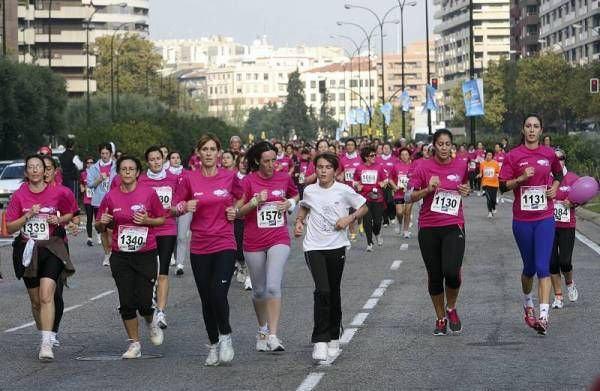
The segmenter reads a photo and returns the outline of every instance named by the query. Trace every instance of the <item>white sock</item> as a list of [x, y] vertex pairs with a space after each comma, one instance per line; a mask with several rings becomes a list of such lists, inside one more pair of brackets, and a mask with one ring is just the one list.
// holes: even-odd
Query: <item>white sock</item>
[[547, 320], [548, 318], [549, 308], [549, 304], [540, 304], [540, 318], [543, 319]]
[[266, 334], [270, 333], [269, 332], [268, 324], [263, 325], [265, 326], [260, 326], [259, 328], [259, 332]]
[[56, 340], [57, 334], [58, 333], [52, 332], [51, 333], [51, 338], [53, 341]]
[[51, 343], [52, 339], [52, 331], [41, 331], [42, 337], [42, 343]]
[[533, 307], [534, 305], [531, 292], [530, 294], [524, 294], [523, 301], [523, 305], [526, 307]]

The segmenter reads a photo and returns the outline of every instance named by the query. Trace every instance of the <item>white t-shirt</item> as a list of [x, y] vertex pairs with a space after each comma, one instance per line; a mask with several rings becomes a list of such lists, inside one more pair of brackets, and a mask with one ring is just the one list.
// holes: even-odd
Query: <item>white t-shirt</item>
[[306, 232], [303, 243], [303, 247], [304, 251], [324, 250], [336, 249], [350, 245], [347, 234], [347, 229], [343, 230], [335, 230], [336, 221], [349, 214], [349, 208], [359, 209], [367, 200], [348, 185], [339, 182], [335, 182], [332, 186], [326, 189], [316, 184], [311, 184], [304, 189], [303, 198], [300, 205], [310, 210], [306, 220]]

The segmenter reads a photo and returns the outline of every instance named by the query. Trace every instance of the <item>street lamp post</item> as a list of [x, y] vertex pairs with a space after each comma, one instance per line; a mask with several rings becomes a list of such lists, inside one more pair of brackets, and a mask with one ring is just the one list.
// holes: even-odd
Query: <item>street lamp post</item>
[[[404, 57], [405, 53], [404, 46], [404, 27], [403, 23], [404, 17], [403, 18], [405, 5], [411, 6], [415, 6], [416, 2], [413, 1], [406, 4], [406, 0], [398, 0], [398, 4], [400, 11], [401, 44], [401, 72], [402, 82], [401, 84], [403, 93], [405, 89], [405, 61]], [[406, 125], [405, 112], [406, 111], [402, 110], [402, 137], [406, 139]], [[429, 62], [427, 66], [429, 70]], [[428, 78], [429, 81], [429, 75]]]
[[[470, 79], [473, 80], [475, 79], [474, 58], [475, 57], [474, 48], [474, 34], [473, 11], [473, 0], [469, 0], [469, 27], [470, 33], [469, 37], [470, 51]], [[470, 118], [470, 133], [471, 143], [474, 144], [476, 143], [476, 119], [473, 115]]]
[[127, 36], [125, 36], [121, 41], [117, 49], [116, 54], [116, 108], [116, 112], [117, 116], [120, 116], [120, 65], [121, 49], [127, 40]]
[[[425, 21], [426, 31], [426, 58], [427, 64], [426, 68], [427, 78], [427, 85], [431, 84], [430, 60], [429, 25], [429, 19], [428, 6], [429, 0], [425, 0], [425, 17], [426, 23]], [[432, 124], [431, 111], [428, 107], [427, 112], [427, 116], [428, 132], [430, 136], [432, 133]], [[426, 98], [428, 93], [426, 90]]]

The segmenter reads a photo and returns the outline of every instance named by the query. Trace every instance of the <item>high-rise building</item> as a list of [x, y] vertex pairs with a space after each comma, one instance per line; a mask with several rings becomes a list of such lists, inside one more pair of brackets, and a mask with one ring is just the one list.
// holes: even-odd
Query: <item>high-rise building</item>
[[541, 22], [540, 37], [543, 43], [542, 50], [549, 50], [562, 53], [570, 63], [585, 63], [600, 59], [600, 0], [541, 0], [539, 13]]
[[540, 0], [512, 0], [510, 12], [511, 28], [511, 53], [517, 58], [529, 56], [536, 54], [540, 48], [540, 38], [539, 34], [540, 26], [539, 10]]
[[90, 14], [94, 13], [91, 19], [94, 38], [112, 34], [116, 31], [130, 32], [134, 32], [145, 37], [149, 36], [149, 18], [150, 0], [82, 0], [82, 3], [90, 7]]
[[2, 45], [0, 48], [0, 55], [6, 53], [7, 56], [12, 57], [16, 57], [18, 46], [17, 34], [18, 30], [17, 4], [17, 0], [4, 0], [0, 2], [0, 44]]

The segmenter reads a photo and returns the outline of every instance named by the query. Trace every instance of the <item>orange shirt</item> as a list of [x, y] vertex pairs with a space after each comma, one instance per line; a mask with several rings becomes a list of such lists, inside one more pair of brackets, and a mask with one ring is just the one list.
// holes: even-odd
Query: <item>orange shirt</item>
[[480, 163], [481, 185], [483, 186], [494, 187], [499, 188], [499, 181], [498, 176], [499, 178], [500, 167], [497, 161], [492, 160], [490, 161], [484, 161]]

